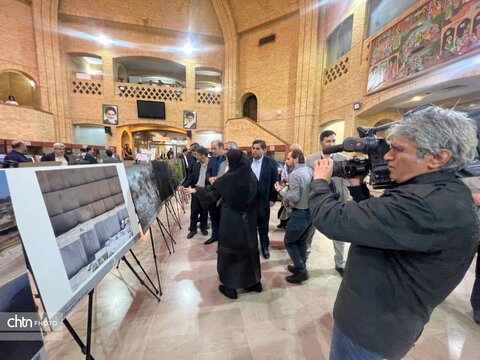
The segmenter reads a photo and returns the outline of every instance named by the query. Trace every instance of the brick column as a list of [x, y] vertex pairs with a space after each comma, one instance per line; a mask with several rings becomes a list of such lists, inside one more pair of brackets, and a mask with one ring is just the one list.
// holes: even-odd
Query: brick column
[[318, 23], [318, 11], [311, 9], [316, 9], [316, 5], [317, 1], [311, 0], [301, 0], [299, 3], [300, 10], [299, 25], [299, 34], [304, 34], [299, 39], [298, 54], [296, 92], [294, 117], [293, 126], [293, 142], [301, 144], [307, 154], [312, 152], [314, 145], [312, 135], [316, 123], [315, 106], [318, 101], [319, 95], [316, 90], [318, 89], [316, 75], [319, 64], [317, 51], [318, 43], [317, 35]]

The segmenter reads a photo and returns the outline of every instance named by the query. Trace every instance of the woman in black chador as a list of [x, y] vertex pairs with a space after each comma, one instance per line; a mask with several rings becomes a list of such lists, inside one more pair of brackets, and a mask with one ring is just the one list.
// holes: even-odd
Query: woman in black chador
[[187, 193], [196, 193], [203, 207], [207, 208], [221, 199], [222, 203], [219, 231], [217, 268], [221, 284], [218, 290], [224, 295], [232, 299], [237, 299], [237, 289], [243, 288], [248, 291], [262, 292], [262, 286], [260, 282], [261, 273], [257, 234], [257, 201], [261, 196], [257, 196], [258, 182], [250, 167], [250, 163], [246, 155], [238, 149], [232, 149], [227, 154], [229, 170], [222, 176], [217, 179], [211, 187], [207, 188], [185, 189]]

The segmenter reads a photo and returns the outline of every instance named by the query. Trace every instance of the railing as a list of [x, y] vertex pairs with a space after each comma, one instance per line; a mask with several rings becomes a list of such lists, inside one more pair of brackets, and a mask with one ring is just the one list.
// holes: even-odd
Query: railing
[[346, 56], [342, 58], [341, 58], [335, 63], [333, 64], [329, 67], [324, 70], [324, 85], [326, 85], [336, 80], [344, 75], [348, 73], [349, 58], [350, 57]]
[[103, 92], [102, 85], [102, 81], [89, 80], [77, 79], [72, 79], [71, 82], [71, 90], [73, 94], [88, 95], [95, 95], [100, 96]]
[[220, 105], [221, 103], [221, 93], [213, 91], [210, 91], [198, 89], [196, 91], [196, 95], [197, 103], [201, 104], [214, 105]]
[[116, 87], [116, 95], [125, 98], [127, 98], [157, 101], [170, 101], [183, 102], [185, 99], [185, 89], [180, 87], [171, 87], [163, 85], [149, 85], [125, 83], [119, 83], [115, 83]]

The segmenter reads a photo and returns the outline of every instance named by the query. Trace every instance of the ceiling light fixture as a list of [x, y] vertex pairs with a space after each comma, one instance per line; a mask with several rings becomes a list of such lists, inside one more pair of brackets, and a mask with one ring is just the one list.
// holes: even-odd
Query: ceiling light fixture
[[110, 44], [111, 42], [112, 44], [112, 40], [108, 38], [104, 35], [99, 35], [96, 39], [98, 42], [105, 46]]
[[415, 101], [420, 101], [425, 97], [421, 96], [415, 96], [410, 100]]
[[192, 54], [195, 50], [195, 48], [188, 42], [181, 48], [182, 52], [184, 52], [187, 56]]

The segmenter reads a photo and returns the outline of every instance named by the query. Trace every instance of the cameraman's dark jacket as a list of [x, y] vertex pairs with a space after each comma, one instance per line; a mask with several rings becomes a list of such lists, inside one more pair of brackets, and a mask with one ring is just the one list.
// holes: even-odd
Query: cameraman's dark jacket
[[312, 181], [309, 205], [314, 226], [328, 237], [351, 243], [346, 270], [334, 305], [334, 317], [337, 327], [354, 342], [369, 351], [389, 359], [399, 359], [407, 353], [420, 335], [434, 308], [444, 300], [463, 278], [475, 254], [478, 245], [479, 231], [471, 194], [468, 188], [450, 172], [440, 171], [418, 176], [394, 189], [388, 190], [379, 198], [369, 198], [367, 186], [351, 188], [352, 195], [358, 203], [350, 201], [346, 203], [339, 203], [324, 180]]

